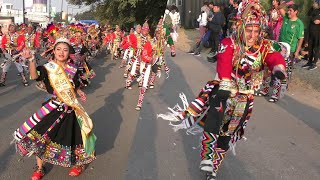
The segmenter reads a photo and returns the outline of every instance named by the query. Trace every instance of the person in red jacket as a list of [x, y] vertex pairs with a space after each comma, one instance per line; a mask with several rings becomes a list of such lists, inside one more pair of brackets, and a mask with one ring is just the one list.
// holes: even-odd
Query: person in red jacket
[[19, 54], [23, 49], [25, 47], [25, 43], [24, 36], [16, 32], [16, 27], [14, 24], [10, 24], [8, 33], [6, 34], [2, 37], [1, 48], [6, 57], [6, 61], [2, 64], [2, 69], [3, 69], [0, 80], [0, 87], [5, 86], [6, 76], [13, 61], [18, 71], [21, 76], [24, 86], [28, 86], [29, 85], [25, 75], [24, 69], [22, 65], [19, 61]]
[[225, 158], [226, 152], [230, 149], [234, 149], [236, 142], [243, 138], [245, 128], [251, 117], [254, 99], [254, 91], [259, 88], [262, 80], [260, 74], [266, 65], [274, 76], [281, 80], [286, 78], [286, 64], [283, 56], [273, 48], [273, 42], [262, 37], [263, 29], [267, 24], [266, 19], [266, 14], [258, 0], [249, 0], [244, 4], [237, 21], [237, 33], [229, 37], [222, 40], [220, 49], [217, 55], [217, 71], [216, 78], [208, 82], [194, 101], [187, 105], [185, 109], [179, 110], [178, 117], [175, 111], [171, 117], [167, 116], [161, 116], [169, 120], [172, 116], [183, 121], [179, 124], [174, 126], [175, 130], [183, 129], [194, 130], [199, 130], [198, 128], [194, 129], [198, 124], [203, 127], [201, 143], [201, 155], [200, 169], [207, 174], [207, 179], [214, 180], [221, 164]]
[[103, 45], [101, 46], [106, 47], [107, 51], [106, 50], [106, 54], [109, 54], [111, 52], [112, 46], [112, 29], [110, 25], [109, 24], [106, 28], [105, 35], [103, 39]]
[[[136, 49], [133, 54], [132, 58], [129, 59], [128, 63], [125, 68], [124, 74], [124, 78], [128, 78], [129, 75], [133, 76], [135, 74], [137, 67], [138, 62], [140, 62], [138, 58], [136, 58], [140, 56], [142, 47], [141, 47], [144, 41], [141, 40], [146, 38], [144, 37], [143, 39], [141, 32], [142, 28], [140, 24], [139, 24], [135, 26], [135, 30], [134, 34], [136, 38], [137, 42]], [[131, 82], [128, 81], [129, 85]]]
[[137, 46], [137, 38], [134, 33], [134, 29], [133, 28], [130, 30], [130, 34], [123, 39], [120, 46], [124, 51], [124, 54], [120, 65], [119, 68], [123, 68], [128, 61], [133, 57], [135, 50], [136, 52]]
[[[136, 108], [136, 110], [140, 111], [141, 110], [145, 94], [148, 87], [149, 79], [151, 72], [151, 67], [153, 59], [153, 48], [151, 42], [151, 40], [147, 40], [142, 46], [141, 58], [140, 69], [142, 69], [142, 73], [141, 71], [139, 78], [136, 80], [141, 84], [138, 102]], [[145, 22], [142, 28], [142, 32], [143, 36], [148, 36], [149, 32], [149, 26], [147, 22]]]

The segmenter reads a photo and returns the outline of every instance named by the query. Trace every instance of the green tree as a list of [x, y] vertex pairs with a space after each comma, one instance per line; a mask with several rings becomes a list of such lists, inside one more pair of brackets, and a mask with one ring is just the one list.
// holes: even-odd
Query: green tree
[[77, 5], [91, 5], [93, 10], [95, 8], [94, 15], [95, 19], [103, 23], [108, 22], [113, 25], [118, 24], [127, 27], [131, 27], [135, 24], [143, 24], [147, 18], [150, 26], [151, 27], [155, 27], [159, 19], [164, 13], [166, 5], [167, 0], [157, 0], [159, 1], [151, 0], [93, 0], [68, 0], [69, 3]]
[[83, 13], [78, 13], [75, 15], [75, 19], [78, 20], [82, 20], [95, 19], [95, 12], [94, 12], [90, 10], [89, 11], [81, 12]]
[[62, 21], [61, 16], [62, 15], [61, 12], [57, 12], [56, 14], [55, 12], [55, 15], [53, 19], [55, 22], [61, 22]]

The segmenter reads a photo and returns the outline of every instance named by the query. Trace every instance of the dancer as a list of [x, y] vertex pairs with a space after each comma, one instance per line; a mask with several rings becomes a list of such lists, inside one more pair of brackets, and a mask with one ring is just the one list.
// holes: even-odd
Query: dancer
[[96, 138], [92, 131], [93, 126], [92, 121], [77, 99], [76, 94], [80, 96], [81, 100], [86, 101], [86, 96], [79, 88], [80, 84], [79, 80], [79, 73], [76, 67], [68, 62], [70, 49], [71, 47], [69, 40], [61, 38], [56, 40], [53, 51], [54, 55], [53, 60], [42, 66], [36, 67], [36, 63], [33, 55], [31, 55], [29, 50], [22, 51], [22, 56], [29, 60], [30, 75], [32, 79], [39, 81], [44, 81], [48, 93], [52, 95], [52, 98], [42, 104], [44, 105], [14, 132], [14, 141], [16, 145], [18, 153], [23, 156], [32, 155], [36, 155], [37, 166], [31, 178], [33, 180], [40, 180], [45, 174], [44, 162], [47, 162], [56, 165], [67, 167], [73, 166], [69, 173], [70, 176], [78, 176], [84, 171], [84, 165], [91, 163], [95, 158], [95, 144]]
[[19, 56], [18, 54], [22, 51], [25, 46], [24, 40], [25, 42], [25, 37], [17, 32], [16, 31], [16, 27], [14, 24], [10, 24], [9, 27], [9, 32], [2, 37], [1, 48], [3, 53], [4, 53], [6, 60], [1, 66], [2, 68], [2, 73], [0, 79], [0, 87], [5, 86], [6, 79], [7, 73], [12, 63], [14, 63], [22, 79], [22, 82], [24, 86], [28, 86], [29, 84], [26, 77], [26, 73], [23, 67], [23, 65], [19, 60]]
[[165, 119], [170, 120], [180, 119], [184, 121], [177, 125], [173, 125], [175, 130], [183, 129], [196, 130], [197, 124], [203, 127], [201, 143], [201, 156], [200, 169], [207, 174], [207, 180], [214, 180], [221, 164], [225, 158], [226, 153], [229, 148], [233, 149], [236, 142], [243, 138], [244, 131], [251, 116], [253, 105], [255, 88], [260, 87], [255, 83], [260, 82], [258, 74], [264, 69], [266, 64], [274, 76], [281, 80], [286, 78], [285, 60], [279, 52], [274, 51], [272, 41], [262, 38], [262, 28], [267, 25], [266, 18], [266, 14], [258, 0], [249, 0], [243, 4], [243, 8], [238, 17], [237, 24], [237, 32], [230, 37], [222, 40], [221, 47], [217, 56], [217, 75], [215, 80], [209, 81], [201, 91], [195, 100], [188, 105], [183, 97], [185, 109], [179, 108], [170, 109], [174, 112], [165, 116], [159, 115]]

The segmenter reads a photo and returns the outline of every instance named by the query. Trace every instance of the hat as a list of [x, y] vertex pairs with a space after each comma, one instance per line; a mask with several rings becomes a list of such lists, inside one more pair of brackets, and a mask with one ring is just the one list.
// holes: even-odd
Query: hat
[[149, 25], [147, 21], [146, 20], [142, 27], [142, 30], [146, 30], [149, 31]]
[[74, 33], [80, 32], [81, 33], [85, 32], [84, 31], [83, 26], [82, 24], [76, 24], [78, 25], [72, 24], [74, 25], [70, 25], [69, 30]]
[[56, 34], [59, 30], [59, 28], [58, 28], [52, 23], [50, 24], [48, 24], [47, 29], [48, 34], [52, 35]]
[[245, 25], [258, 25], [262, 27], [264, 27], [268, 25], [267, 19], [267, 15], [261, 4], [260, 5], [259, 0], [249, 0], [245, 3], [243, 3], [243, 7], [241, 10], [240, 17], [238, 17], [238, 20]]

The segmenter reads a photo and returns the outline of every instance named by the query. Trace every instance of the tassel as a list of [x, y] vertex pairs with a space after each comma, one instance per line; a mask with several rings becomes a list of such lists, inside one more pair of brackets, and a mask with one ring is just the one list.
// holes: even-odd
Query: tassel
[[203, 133], [203, 127], [202, 129], [199, 125], [195, 124], [195, 125], [188, 129], [187, 128], [186, 134], [188, 135], [192, 134], [190, 135], [196, 135], [202, 133]]
[[175, 125], [170, 122], [169, 125], [173, 127], [174, 132], [176, 132], [181, 129], [187, 129], [187, 125], [186, 125], [185, 121], [183, 121], [179, 124]]
[[159, 117], [165, 120], [172, 121], [179, 121], [179, 119], [175, 116], [173, 115], [175, 114], [169, 113], [165, 114], [157, 114], [157, 118], [159, 118]]
[[[203, 113], [199, 114], [199, 116], [195, 117], [189, 116], [188, 113], [184, 114], [189, 105], [188, 101], [184, 93], [180, 93], [179, 96], [183, 104], [183, 108], [181, 108], [179, 104], [177, 104], [172, 108], [168, 107], [169, 111], [171, 111], [164, 114], [157, 114], [157, 118], [162, 118], [162, 119], [170, 121], [169, 124], [173, 128], [174, 132], [176, 132], [181, 129], [187, 129], [186, 134], [188, 135], [193, 134], [191, 135], [196, 135], [203, 132], [203, 129], [198, 125], [197, 124], [206, 114], [210, 107], [207, 107]], [[174, 124], [171, 122], [181, 122], [178, 124]], [[183, 120], [182, 121], [182, 122], [179, 121]]]
[[179, 96], [182, 101], [184, 109], [185, 111], [189, 105], [188, 101], [184, 93], [180, 93]]
[[229, 141], [229, 147], [232, 152], [233, 155], [236, 156], [236, 151], [235, 150], [236, 146], [236, 142], [234, 143], [231, 142], [233, 141]]

